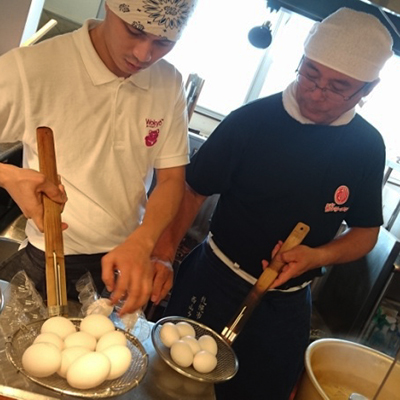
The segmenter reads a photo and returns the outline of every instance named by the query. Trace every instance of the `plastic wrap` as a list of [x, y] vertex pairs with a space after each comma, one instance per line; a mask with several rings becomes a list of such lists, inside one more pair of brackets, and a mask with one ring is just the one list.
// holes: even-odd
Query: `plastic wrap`
[[[20, 328], [25, 329], [28, 324], [40, 320], [48, 318], [48, 311], [41, 296], [37, 291], [32, 281], [30, 280], [25, 271], [19, 271], [10, 281], [4, 293], [5, 304], [0, 316], [0, 325], [2, 333], [5, 337], [9, 337]], [[25, 333], [29, 335], [29, 330]]]
[[78, 298], [82, 306], [81, 311], [84, 316], [95, 313], [108, 316], [113, 322], [115, 326], [135, 336], [138, 340], [143, 341], [149, 337], [151, 329], [149, 324], [142, 310], [138, 310], [130, 314], [126, 314], [121, 317], [119, 315], [119, 311], [123, 305], [123, 301], [119, 302], [117, 305], [113, 306], [110, 299], [106, 297], [101, 297], [98, 293], [95, 285], [90, 273], [88, 272], [80, 278], [76, 284], [76, 288], [79, 294]]

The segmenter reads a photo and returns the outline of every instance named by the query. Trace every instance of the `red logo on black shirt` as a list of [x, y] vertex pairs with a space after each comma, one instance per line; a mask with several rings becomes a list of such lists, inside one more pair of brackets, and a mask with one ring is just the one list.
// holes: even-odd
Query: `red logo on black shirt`
[[325, 206], [325, 211], [326, 213], [331, 212], [347, 212], [349, 208], [350, 207], [343, 206], [345, 207], [339, 207], [348, 201], [349, 197], [349, 193], [350, 193], [348, 186], [342, 185], [337, 188], [334, 195], [334, 203], [327, 203]]
[[336, 191], [335, 190], [334, 200], [337, 205], [340, 205], [345, 204], [349, 197], [349, 189], [347, 186], [343, 185], [339, 187], [338, 187]]

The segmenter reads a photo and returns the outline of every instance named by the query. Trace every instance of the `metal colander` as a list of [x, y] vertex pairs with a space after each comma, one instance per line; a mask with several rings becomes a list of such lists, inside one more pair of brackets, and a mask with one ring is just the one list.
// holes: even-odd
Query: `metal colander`
[[[231, 379], [236, 373], [238, 369], [238, 360], [233, 350], [227, 342], [217, 333], [210, 328], [196, 321], [186, 318], [172, 316], [174, 317], [166, 317], [161, 319], [153, 326], [151, 336], [153, 344], [157, 352], [166, 363], [175, 370], [185, 376], [201, 382], [217, 383]], [[175, 324], [179, 322], [188, 322], [194, 329], [196, 334], [196, 338], [206, 334], [212, 336], [215, 340], [218, 346], [217, 359], [217, 365], [215, 369], [208, 373], [201, 373], [196, 371], [192, 366], [188, 367], [181, 367], [174, 362], [170, 355], [170, 349], [165, 346], [161, 341], [160, 336], [160, 331], [163, 323], [171, 322]]]
[[[91, 389], [82, 390], [73, 388], [69, 385], [65, 379], [56, 374], [43, 378], [34, 377], [25, 371], [22, 365], [22, 356], [25, 350], [32, 344], [34, 339], [40, 334], [40, 329], [45, 320], [41, 320], [22, 327], [13, 334], [6, 342], [6, 351], [7, 357], [14, 366], [29, 379], [38, 384], [54, 391], [73, 396], [95, 399], [100, 398], [105, 398], [120, 395], [127, 392], [138, 385], [143, 378], [148, 368], [148, 356], [144, 348], [137, 338], [125, 331], [121, 330], [125, 335], [128, 341], [128, 346], [132, 355], [132, 359], [130, 367], [120, 378], [106, 381], [102, 384]], [[69, 318], [78, 328], [82, 319], [78, 318]]]

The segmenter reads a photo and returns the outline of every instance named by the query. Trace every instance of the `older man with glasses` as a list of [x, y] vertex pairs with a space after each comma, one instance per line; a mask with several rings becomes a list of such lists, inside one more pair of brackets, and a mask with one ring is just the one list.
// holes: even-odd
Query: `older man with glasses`
[[[381, 186], [385, 160], [385, 147], [382, 137], [376, 129], [356, 113], [355, 106], [379, 83], [379, 72], [392, 53], [393, 38], [379, 20], [370, 14], [342, 8], [313, 27], [305, 43], [304, 56], [298, 69], [297, 79], [282, 92], [253, 102], [231, 113], [217, 128], [192, 159], [186, 170], [187, 191], [178, 218], [163, 235], [154, 252], [161, 259], [172, 260], [177, 245], [207, 196], [219, 192], [220, 198], [211, 220], [209, 237], [189, 255], [180, 266], [166, 314], [187, 316], [196, 319], [220, 332], [237, 312], [241, 303], [270, 260], [272, 253], [300, 221], [310, 226], [310, 231], [302, 244], [280, 254], [285, 266], [232, 345], [239, 358], [239, 372], [228, 382], [216, 385], [217, 399], [256, 399], [287, 400], [302, 370], [304, 353], [309, 341], [311, 306], [310, 281], [320, 274], [323, 266], [351, 261], [360, 258], [374, 247], [382, 220]], [[336, 235], [344, 220], [349, 228], [344, 234]]]
[[[342, 114], [350, 109], [354, 109], [355, 105], [358, 104], [361, 98], [369, 94], [379, 81], [379, 78], [369, 82], [364, 82], [342, 73], [304, 56], [299, 67], [296, 71], [297, 93], [296, 95], [298, 104], [301, 109], [301, 114], [308, 117], [313, 123], [326, 125], [333, 122]], [[315, 107], [319, 103], [324, 103], [323, 107]]]

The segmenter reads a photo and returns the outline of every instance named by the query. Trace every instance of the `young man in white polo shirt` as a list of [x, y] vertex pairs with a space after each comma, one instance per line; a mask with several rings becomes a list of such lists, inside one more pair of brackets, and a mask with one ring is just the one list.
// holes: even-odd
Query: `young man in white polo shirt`
[[[73, 293], [75, 281], [86, 272], [91, 272], [99, 291], [106, 285], [116, 300], [128, 294], [123, 311], [132, 311], [144, 305], [149, 299], [157, 303], [169, 290], [172, 284], [172, 268], [159, 262], [155, 268], [149, 257], [160, 234], [176, 213], [184, 191], [184, 165], [188, 163], [186, 103], [181, 76], [177, 70], [161, 58], [172, 50], [194, 8], [195, 0], [186, 0], [177, 4], [171, 0], [170, 7], [144, 0], [115, 1], [107, 0], [105, 21], [89, 20], [77, 31], [53, 38], [31, 47], [15, 49], [0, 57], [0, 142], [10, 142], [20, 140], [23, 144], [23, 168], [0, 163], [0, 186], [6, 189], [28, 219], [26, 231], [28, 245], [0, 267], [0, 278], [10, 280], [18, 270], [24, 269], [40, 290], [44, 291], [44, 250], [42, 193], [63, 205], [64, 241], [67, 279]], [[58, 171], [63, 185], [58, 188], [49, 182], [38, 171], [36, 131], [37, 126], [49, 126], [54, 132]], [[147, 195], [155, 168], [157, 176], [157, 184], [148, 200]], [[119, 270], [119, 281], [114, 285], [114, 270]]]

